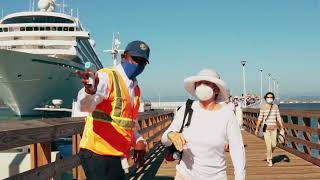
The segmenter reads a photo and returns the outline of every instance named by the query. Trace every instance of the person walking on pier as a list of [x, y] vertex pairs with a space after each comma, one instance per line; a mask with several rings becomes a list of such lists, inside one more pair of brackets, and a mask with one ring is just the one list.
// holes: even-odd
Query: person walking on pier
[[[136, 77], [142, 73], [149, 60], [149, 56], [150, 50], [148, 45], [141, 41], [133, 41], [128, 44], [124, 52], [121, 56], [121, 64], [113, 68], [103, 68], [96, 72], [82, 71], [77, 71], [81, 78], [84, 86], [78, 93], [78, 106], [81, 111], [90, 113], [87, 117], [83, 134], [80, 144], [80, 150], [79, 154], [80, 160], [85, 172], [87, 179], [92, 180], [101, 180], [110, 179], [118, 180], [125, 179], [125, 174], [122, 167], [124, 163], [123, 159], [129, 157], [131, 147], [134, 147], [135, 152], [134, 159], [138, 167], [142, 165], [144, 158], [146, 146], [146, 141], [136, 132], [135, 128], [140, 102], [140, 90], [137, 83]], [[88, 78], [93, 73], [95, 77], [95, 86], [88, 84]]]
[[[202, 69], [197, 75], [189, 77], [184, 80], [184, 86], [187, 92], [199, 99], [199, 101], [194, 101], [191, 107], [193, 111], [190, 123], [186, 126], [183, 122], [186, 105], [182, 106], [176, 115], [171, 125], [164, 133], [162, 137], [162, 143], [166, 146], [170, 146], [174, 144], [178, 151], [182, 151], [182, 157], [180, 162], [176, 167], [176, 173], [175, 180], [196, 179], [206, 180], [213, 179], [227, 179], [226, 168], [226, 160], [224, 148], [227, 141], [230, 145], [230, 152], [234, 168], [235, 180], [245, 180], [245, 151], [242, 137], [238, 123], [233, 111], [222, 102], [226, 101], [228, 96], [226, 83], [221, 79], [217, 72], [210, 69]], [[184, 126], [183, 132], [179, 133], [179, 129]]]
[[282, 119], [280, 115], [279, 109], [277, 105], [273, 103], [275, 98], [274, 93], [270, 92], [268, 92], [264, 97], [266, 103], [261, 106], [257, 124], [256, 126], [255, 135], [258, 135], [259, 127], [262, 122], [263, 130], [263, 134], [266, 146], [267, 152], [267, 162], [269, 167], [273, 166], [272, 158], [273, 158], [272, 154], [276, 147], [277, 139], [277, 122], [279, 123], [281, 128], [282, 133], [283, 135], [283, 126]]

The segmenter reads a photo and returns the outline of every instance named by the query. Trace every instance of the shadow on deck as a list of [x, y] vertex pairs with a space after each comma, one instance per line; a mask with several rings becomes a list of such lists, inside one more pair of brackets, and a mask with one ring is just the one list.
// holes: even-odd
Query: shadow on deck
[[[320, 167], [308, 162], [303, 159], [292, 154], [279, 148], [276, 149], [273, 155], [273, 167], [268, 167], [266, 160], [266, 151], [264, 141], [249, 133], [245, 131], [242, 131], [244, 142], [246, 146], [246, 179], [253, 179], [251, 180], [264, 179], [315, 179], [320, 180]], [[168, 162], [164, 160], [164, 147], [158, 143], [154, 151], [148, 159], [145, 166], [137, 171], [130, 179], [174, 179], [175, 174], [176, 170], [175, 169], [176, 162]], [[234, 179], [233, 172], [233, 167], [231, 159], [229, 153], [226, 153], [227, 161], [226, 159], [228, 179]]]

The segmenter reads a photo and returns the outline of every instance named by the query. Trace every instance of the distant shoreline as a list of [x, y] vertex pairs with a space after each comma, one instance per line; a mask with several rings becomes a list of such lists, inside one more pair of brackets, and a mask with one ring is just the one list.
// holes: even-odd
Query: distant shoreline
[[280, 104], [320, 104], [320, 102], [280, 102]]

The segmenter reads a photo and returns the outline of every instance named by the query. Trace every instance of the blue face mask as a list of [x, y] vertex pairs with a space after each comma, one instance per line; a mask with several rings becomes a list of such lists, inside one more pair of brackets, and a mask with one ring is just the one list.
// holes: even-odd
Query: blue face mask
[[137, 64], [132, 64], [128, 62], [130, 61], [126, 60], [124, 60], [126, 61], [122, 63], [122, 66], [127, 76], [130, 80], [134, 80], [137, 76], [143, 72], [145, 66], [144, 66]]

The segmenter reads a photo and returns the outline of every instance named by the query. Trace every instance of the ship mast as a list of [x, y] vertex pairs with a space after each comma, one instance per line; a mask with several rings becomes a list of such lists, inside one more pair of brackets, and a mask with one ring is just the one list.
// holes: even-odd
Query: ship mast
[[113, 66], [114, 68], [117, 64], [117, 56], [119, 52], [124, 52], [124, 50], [123, 49], [119, 49], [121, 44], [120, 39], [120, 37], [119, 32], [115, 32], [117, 33], [113, 33], [112, 48], [111, 50], [105, 50], [102, 52], [106, 52], [110, 53], [113, 61]]

